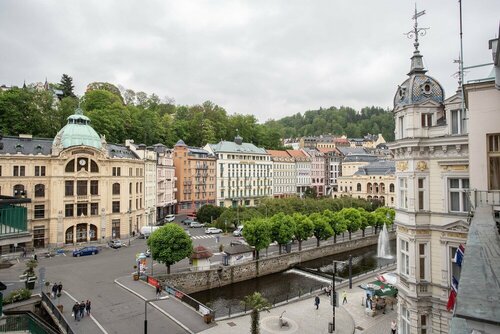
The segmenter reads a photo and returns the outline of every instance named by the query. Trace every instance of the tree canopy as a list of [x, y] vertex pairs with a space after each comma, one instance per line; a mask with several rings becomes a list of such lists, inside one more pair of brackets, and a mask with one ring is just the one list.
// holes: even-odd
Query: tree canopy
[[248, 244], [254, 247], [256, 252], [256, 259], [259, 259], [259, 251], [263, 249], [268, 247], [272, 240], [271, 233], [271, 226], [268, 219], [262, 218], [255, 218], [246, 222], [243, 229], [242, 234]]
[[170, 266], [183, 259], [191, 255], [193, 249], [192, 240], [184, 230], [179, 226], [175, 224], [168, 224], [151, 233], [151, 234], [147, 240], [147, 244], [151, 251], [151, 255], [153, 259], [165, 264], [167, 267], [167, 274], [170, 274]]

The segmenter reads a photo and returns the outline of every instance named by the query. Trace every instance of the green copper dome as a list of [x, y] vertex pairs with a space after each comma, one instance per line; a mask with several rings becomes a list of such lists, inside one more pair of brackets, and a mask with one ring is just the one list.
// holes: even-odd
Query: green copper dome
[[64, 149], [65, 148], [82, 145], [86, 146], [90, 146], [98, 149], [102, 149], [101, 139], [95, 130], [90, 125], [90, 119], [83, 115], [82, 109], [77, 108], [74, 115], [72, 115], [67, 118], [68, 122], [58, 133], [56, 137], [60, 137], [60, 141]]

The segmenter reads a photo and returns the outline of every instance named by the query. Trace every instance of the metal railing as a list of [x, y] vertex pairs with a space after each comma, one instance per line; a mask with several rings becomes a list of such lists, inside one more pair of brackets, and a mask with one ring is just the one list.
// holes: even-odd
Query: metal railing
[[473, 189], [469, 191], [469, 196], [471, 203], [471, 208], [475, 208], [479, 206], [489, 206], [500, 205], [500, 190], [481, 190]]
[[14, 333], [12, 332], [24, 333], [57, 334], [60, 332], [55, 329], [47, 323], [46, 323], [30, 311], [10, 311], [5, 313], [5, 316], [1, 318], [2, 320], [0, 324], [0, 333]]
[[209, 314], [213, 319], [215, 316], [215, 311], [210, 308], [204, 304], [195, 299], [174, 287], [164, 283], [164, 290], [169, 294], [176, 297], [176, 298], [190, 306], [198, 312], [203, 315]]
[[65, 330], [67, 334], [75, 334], [73, 330], [70, 326], [66, 319], [62, 314], [62, 313], [52, 302], [51, 298], [49, 298], [45, 292], [42, 292], [42, 301], [46, 303], [46, 304], [54, 315], [57, 320], [58, 321], [60, 326]]

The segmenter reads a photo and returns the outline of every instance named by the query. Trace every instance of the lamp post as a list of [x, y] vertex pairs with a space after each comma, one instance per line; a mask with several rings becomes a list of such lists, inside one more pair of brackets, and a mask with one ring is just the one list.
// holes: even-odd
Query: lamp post
[[336, 273], [337, 263], [341, 263], [345, 264], [348, 263], [349, 267], [349, 288], [352, 289], [352, 256], [350, 255], [348, 261], [345, 261], [333, 260], [332, 287], [332, 300], [331, 298], [332, 306], [332, 320], [331, 327], [329, 333], [335, 332], [335, 308], [337, 304], [338, 300], [336, 293], [335, 284], [335, 279]]
[[168, 299], [168, 296], [164, 296], [164, 297], [152, 299], [149, 299], [145, 300], [145, 311], [144, 328], [144, 334], [147, 334], [148, 330], [147, 317], [147, 307], [148, 303], [150, 303], [156, 301]]

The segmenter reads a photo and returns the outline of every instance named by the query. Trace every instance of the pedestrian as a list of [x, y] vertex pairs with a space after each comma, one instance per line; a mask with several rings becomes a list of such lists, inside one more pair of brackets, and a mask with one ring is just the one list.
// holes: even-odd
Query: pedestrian
[[57, 294], [58, 296], [61, 295], [62, 289], [63, 287], [62, 282], [59, 282], [59, 284], [57, 288]]
[[343, 300], [342, 304], [347, 303], [347, 293], [345, 289], [342, 294]]
[[83, 318], [84, 316], [85, 309], [86, 305], [84, 301], [83, 301], [79, 304], [79, 308], [80, 318]]
[[35, 253], [33, 256], [34, 261], [37, 261], [37, 256]]
[[319, 296], [316, 296], [315, 298], [314, 305], [316, 306], [316, 310], [319, 308], [320, 300]]
[[79, 321], [79, 304], [80, 303], [76, 302], [73, 307], [72, 310], [72, 314], [74, 317], [75, 321]]
[[391, 334], [396, 334], [397, 326], [397, 324], [395, 320], [393, 319], [391, 323]]
[[55, 283], [54, 284], [52, 287], [52, 292], [51, 297], [54, 299], [56, 297], [58, 289], [58, 285], [59, 284]]
[[85, 306], [87, 315], [90, 315], [91, 307], [91, 303], [89, 299], [88, 301], [87, 299], [86, 304]]
[[156, 299], [159, 299], [161, 297], [162, 287], [160, 283], [158, 283], [156, 287]]
[[23, 251], [22, 256], [24, 259], [26, 257], [27, 253], [26, 247], [23, 247]]

